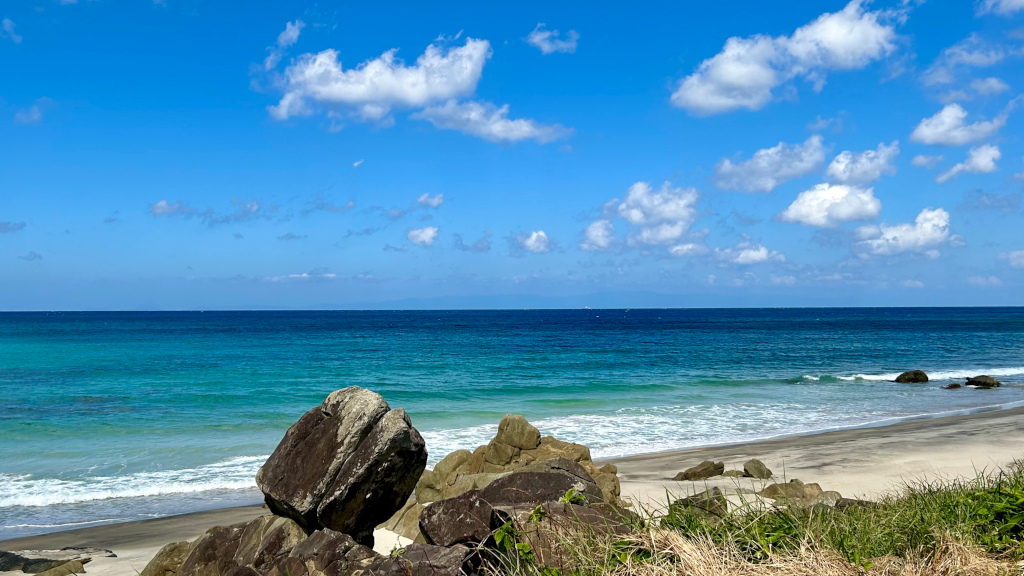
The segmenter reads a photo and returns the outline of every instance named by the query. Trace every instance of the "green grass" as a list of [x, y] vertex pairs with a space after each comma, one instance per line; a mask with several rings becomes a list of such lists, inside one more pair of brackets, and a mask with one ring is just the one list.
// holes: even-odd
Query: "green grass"
[[871, 559], [889, 555], [901, 557], [911, 554], [927, 554], [934, 551], [943, 537], [950, 537], [963, 544], [980, 547], [990, 554], [1015, 560], [1024, 558], [1024, 467], [1016, 464], [996, 474], [980, 474], [974, 479], [921, 482], [910, 485], [870, 506], [854, 506], [843, 509], [822, 507], [757, 510], [742, 507], [722, 517], [716, 517], [689, 507], [670, 506], [666, 516], [654, 520], [660, 527], [680, 531], [689, 535], [705, 535], [717, 544], [736, 546], [748, 561], [756, 562], [777, 554], [795, 551], [809, 543], [814, 546], [832, 548], [852, 563], [866, 565]]

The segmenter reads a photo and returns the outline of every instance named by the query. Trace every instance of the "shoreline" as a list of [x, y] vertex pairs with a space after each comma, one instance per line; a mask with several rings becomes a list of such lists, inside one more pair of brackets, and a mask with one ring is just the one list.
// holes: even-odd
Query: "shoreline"
[[[749, 458], [758, 458], [775, 471], [778, 482], [798, 478], [806, 482], [819, 482], [825, 490], [839, 490], [844, 496], [874, 498], [907, 482], [975, 475], [979, 470], [994, 469], [1024, 456], [1024, 407], [986, 409], [966, 414], [924, 417], [889, 424], [861, 426], [815, 433], [598, 460], [598, 464], [611, 463], [617, 465], [623, 497], [642, 507], [658, 507], [670, 493], [682, 495], [715, 486], [744, 490], [758, 490], [766, 481], [743, 478], [715, 478], [698, 482], [677, 482], [670, 480], [677, 472], [706, 460], [725, 461], [727, 469], [738, 469]], [[68, 547], [95, 547], [114, 551], [118, 558], [95, 558], [87, 568], [90, 572], [119, 576], [136, 575], [162, 546], [175, 541], [192, 540], [212, 526], [244, 522], [268, 512], [261, 505], [208, 510], [158, 518], [83, 527], [0, 541], [0, 550], [52, 550]]]

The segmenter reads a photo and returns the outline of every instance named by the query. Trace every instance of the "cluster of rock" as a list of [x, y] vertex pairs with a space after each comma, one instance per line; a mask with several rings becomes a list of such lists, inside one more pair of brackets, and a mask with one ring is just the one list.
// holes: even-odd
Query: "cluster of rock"
[[[844, 509], [853, 506], [871, 506], [873, 502], [843, 497], [838, 491], [825, 491], [816, 483], [805, 483], [797, 479], [784, 483], [773, 483], [756, 493], [760, 497], [770, 500], [777, 506], [808, 509], [829, 508]], [[724, 492], [719, 487], [713, 487], [702, 492], [686, 498], [676, 500], [672, 504], [672, 508], [695, 508], [703, 512], [719, 516], [726, 514], [729, 508], [729, 501]]]
[[[538, 430], [519, 415], [507, 415], [500, 422], [496, 436], [487, 444], [479, 447], [473, 451], [459, 450], [445, 456], [432, 470], [424, 472], [416, 485], [413, 496], [399, 512], [381, 526], [415, 542], [427, 542], [428, 538], [421, 530], [420, 519], [425, 507], [434, 502], [454, 498], [474, 490], [485, 490], [501, 479], [500, 486], [509, 481], [502, 479], [514, 474], [556, 471], [564, 476], [576, 478], [572, 482], [582, 481], [586, 486], [588, 502], [615, 508], [625, 507], [620, 498], [620, 487], [615, 465], [607, 464], [599, 468], [592, 461], [589, 449], [583, 445], [561, 441], [549, 436], [542, 438]], [[564, 495], [569, 486], [564, 479], [553, 478], [552, 491]]]
[[743, 470], [734, 470], [726, 471], [724, 462], [704, 461], [677, 474], [672, 480], [679, 481], [697, 481], [720, 477], [742, 477], [766, 480], [772, 478], [773, 472], [758, 459], [752, 459], [743, 464]]
[[69, 547], [58, 550], [25, 550], [17, 552], [0, 551], [0, 572], [18, 571], [39, 576], [67, 576], [85, 573], [84, 565], [88, 564], [94, 556], [115, 557], [114, 553], [108, 550], [93, 548]]
[[[496, 543], [495, 532], [514, 525], [518, 537], [528, 538], [536, 560], [549, 565], [561, 565], [559, 535], [582, 526], [610, 533], [625, 530], [619, 519], [619, 487], [614, 467], [595, 468], [585, 447], [544, 438], [520, 416], [504, 417], [495, 440], [475, 452], [461, 451], [449, 455], [431, 471], [424, 473], [427, 457], [426, 445], [402, 409], [392, 410], [380, 395], [354, 386], [332, 393], [322, 404], [306, 413], [294, 424], [256, 476], [271, 513], [240, 525], [214, 527], [192, 542], [179, 542], [164, 546], [140, 576], [389, 576], [463, 576], [479, 571]], [[373, 530], [387, 519], [407, 527], [417, 541], [386, 556], [373, 551]]]
[[[965, 384], [955, 383], [951, 383], [943, 387], [947, 389], [958, 389], [964, 386], [982, 389], [989, 389], [1001, 386], [1001, 384], [998, 379], [987, 375], [978, 375], [980, 376], [967, 377]], [[905, 372], [896, 377], [895, 383], [924, 383], [930, 381], [926, 373], [920, 370], [912, 370], [914, 371]]]

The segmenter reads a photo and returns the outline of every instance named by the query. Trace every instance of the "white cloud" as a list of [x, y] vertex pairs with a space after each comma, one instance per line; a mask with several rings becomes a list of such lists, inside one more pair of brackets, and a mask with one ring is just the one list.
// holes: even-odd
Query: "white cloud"
[[971, 83], [971, 88], [977, 93], [981, 95], [996, 95], [1007, 91], [1011, 88], [1002, 79], [995, 77], [988, 77], [975, 79]]
[[550, 125], [541, 124], [529, 119], [508, 119], [509, 105], [498, 107], [491, 103], [470, 101], [459, 103], [453, 99], [439, 106], [432, 106], [412, 115], [413, 118], [427, 120], [440, 129], [456, 130], [494, 142], [515, 142], [528, 139], [534, 139], [541, 143], [545, 143], [569, 136], [573, 131], [558, 124]]
[[150, 205], [149, 210], [150, 214], [154, 216], [189, 215], [195, 214], [195, 209], [186, 205], [179, 201], [171, 203], [166, 200], [161, 200]]
[[558, 30], [549, 30], [545, 29], [545, 24], [539, 23], [525, 40], [529, 44], [538, 48], [545, 55], [551, 54], [556, 52], [569, 53], [574, 53], [577, 47], [577, 43], [579, 35], [576, 31], [570, 30], [566, 35], [565, 39], [560, 39], [560, 34]]
[[15, 44], [19, 44], [22, 40], [22, 36], [18, 35], [15, 31], [16, 24], [8, 18], [4, 18], [0, 23], [0, 38], [10, 39]]
[[971, 124], [964, 123], [968, 113], [958, 104], [954, 103], [944, 106], [938, 113], [921, 121], [914, 130], [909, 138], [913, 141], [931, 145], [950, 145], [959, 146], [985, 139], [993, 135], [1006, 124], [1008, 117], [1008, 109], [1001, 113], [990, 121], [981, 120]]
[[922, 78], [925, 84], [931, 86], [951, 84], [955, 82], [959, 73], [975, 68], [984, 68], [992, 66], [1011, 56], [1020, 55], [1020, 50], [1004, 46], [991, 44], [976, 34], [972, 34], [966, 38], [949, 47], [945, 48], [924, 73]]
[[284, 93], [278, 105], [268, 108], [276, 119], [312, 114], [314, 104], [334, 112], [341, 110], [363, 120], [383, 120], [394, 107], [411, 108], [422, 107], [473, 93], [481, 77], [484, 64], [491, 54], [489, 41], [467, 38], [464, 45], [447, 49], [431, 43], [411, 67], [396, 57], [397, 49], [390, 50], [353, 68], [343, 69], [337, 50], [330, 49], [314, 54], [301, 55], [285, 70], [283, 80]]
[[708, 252], [708, 248], [705, 244], [699, 243], [683, 243], [670, 247], [668, 251], [670, 255], [678, 257], [686, 257], [704, 254]]
[[1000, 255], [1001, 258], [1007, 259], [1011, 267], [1017, 269], [1024, 269], [1024, 249], [1019, 251], [1015, 251]]
[[978, 0], [976, 3], [976, 12], [978, 16], [990, 13], [994, 13], [1003, 16], [1009, 16], [1024, 9], [1024, 0]]
[[833, 228], [844, 222], [875, 220], [881, 212], [881, 203], [873, 194], [873, 188], [860, 188], [848, 185], [821, 183], [808, 190], [800, 193], [795, 201], [786, 209], [777, 215], [778, 220], [825, 228]]
[[359, 167], [360, 166], [364, 163], [365, 159], [361, 159], [354, 162], [353, 162], [352, 166], [355, 168]]
[[895, 52], [898, 37], [894, 27], [904, 14], [896, 11], [865, 11], [862, 0], [852, 0], [842, 11], [823, 14], [813, 21], [799, 28], [790, 36], [757, 35], [745, 38], [733, 37], [728, 39], [720, 53], [702, 62], [692, 74], [683, 79], [671, 97], [672, 104], [698, 115], [722, 113], [742, 108], [757, 111], [773, 99], [772, 90], [799, 76], [812, 82], [816, 90], [823, 88], [827, 71], [860, 69]]
[[1002, 282], [998, 277], [992, 276], [985, 277], [983, 276], [968, 277], [967, 282], [973, 286], [984, 287], [997, 287], [1002, 286]]
[[408, 240], [414, 244], [423, 247], [427, 247], [432, 246], [439, 232], [439, 227], [430, 226], [421, 228], [408, 230], [407, 236]]
[[754, 243], [750, 240], [745, 238], [738, 243], [735, 247], [722, 249], [717, 247], [714, 252], [721, 260], [738, 265], [751, 265], [769, 262], [782, 262], [786, 260], [784, 255], [776, 251], [770, 250], [758, 243]]
[[24, 125], [39, 124], [43, 118], [43, 112], [39, 105], [32, 105], [31, 107], [25, 110], [18, 111], [13, 118], [14, 123]]
[[931, 169], [938, 165], [943, 159], [943, 155], [916, 155], [912, 160], [912, 166]]
[[417, 199], [417, 203], [423, 206], [434, 208], [438, 208], [444, 201], [444, 195], [440, 193], [432, 197], [427, 193], [422, 193]]
[[908, 279], [900, 282], [900, 286], [906, 288], [917, 289], [924, 288], [924, 283], [917, 280]]
[[584, 240], [580, 242], [580, 248], [584, 250], [593, 251], [601, 251], [609, 248], [614, 240], [614, 225], [610, 220], [604, 219], [594, 221], [588, 225], [584, 231]]
[[515, 243], [522, 249], [537, 254], [550, 252], [553, 248], [553, 245], [549, 238], [544, 231], [539, 230], [525, 234], [521, 234], [514, 239]]
[[666, 181], [656, 193], [648, 182], [637, 182], [629, 188], [626, 199], [617, 206], [617, 214], [630, 224], [640, 228], [630, 235], [630, 244], [655, 245], [672, 243], [686, 233], [697, 217], [696, 205], [699, 195], [695, 189], [674, 188]]
[[1001, 152], [997, 146], [988, 144], [971, 148], [965, 161], [956, 165], [939, 175], [936, 179], [937, 183], [942, 184], [954, 178], [961, 173], [991, 173], [997, 170], [996, 162], [1001, 158]]
[[274, 69], [280, 61], [284, 54], [285, 49], [297, 43], [302, 29], [306, 26], [302, 20], [297, 20], [294, 22], [287, 22], [285, 29], [278, 36], [275, 46], [268, 47], [268, 55], [264, 62], [264, 69], [268, 71]]
[[814, 134], [801, 145], [789, 145], [783, 142], [773, 147], [759, 150], [748, 160], [734, 164], [730, 159], [723, 159], [716, 165], [714, 181], [719, 188], [752, 192], [771, 192], [775, 187], [788, 180], [806, 175], [818, 169], [824, 161], [825, 156], [822, 137]]
[[892, 225], [868, 226], [861, 227], [857, 232], [860, 240], [855, 246], [868, 255], [890, 256], [908, 252], [923, 253], [931, 259], [940, 256], [937, 247], [961, 239], [950, 234], [949, 221], [949, 213], [942, 208], [926, 209], [921, 211], [913, 224], [905, 223]]
[[869, 150], [856, 154], [849, 151], [844, 151], [835, 157], [827, 169], [827, 174], [830, 179], [837, 182], [854, 185], [866, 185], [878, 180], [883, 174], [892, 175], [897, 172], [892, 162], [899, 153], [899, 145], [897, 140], [887, 146], [883, 143], [879, 144], [876, 150]]
[[770, 274], [770, 280], [772, 284], [779, 285], [791, 286], [796, 284], [796, 278], [791, 275], [776, 276], [775, 274]]

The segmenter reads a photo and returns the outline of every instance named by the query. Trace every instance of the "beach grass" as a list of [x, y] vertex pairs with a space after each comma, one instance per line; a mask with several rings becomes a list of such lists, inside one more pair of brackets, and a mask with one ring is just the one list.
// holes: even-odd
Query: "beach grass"
[[[660, 510], [644, 510], [629, 518], [629, 534], [614, 536], [593, 530], [579, 530], [559, 535], [561, 565], [557, 570], [534, 561], [528, 541], [517, 547], [508, 547], [495, 571], [524, 576], [552, 576], [556, 574], [630, 576], [769, 574], [989, 575], [1024, 574], [1024, 464], [1017, 462], [992, 474], [980, 472], [974, 478], [924, 481], [906, 484], [874, 502], [853, 503], [842, 507], [767, 506], [754, 497], [724, 514], [713, 514], [692, 506], [671, 504]], [[667, 502], [676, 501], [669, 493]]]

